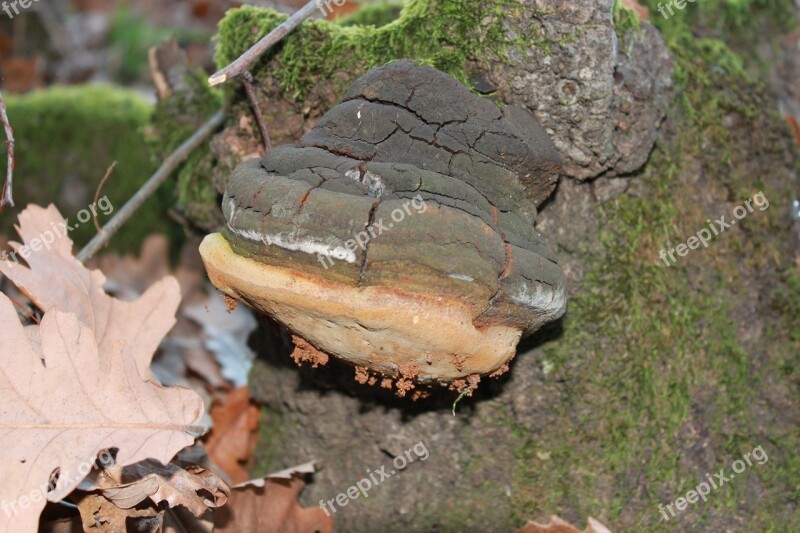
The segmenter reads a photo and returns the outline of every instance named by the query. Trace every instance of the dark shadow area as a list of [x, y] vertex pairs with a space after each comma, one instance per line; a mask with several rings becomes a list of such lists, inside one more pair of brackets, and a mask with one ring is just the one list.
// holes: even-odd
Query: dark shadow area
[[[357, 398], [361, 404], [360, 412], [364, 413], [376, 409], [399, 409], [406, 420], [427, 412], [452, 411], [454, 402], [460, 393], [439, 384], [417, 384], [415, 389], [429, 393], [428, 397], [413, 400], [410, 393], [405, 397], [397, 397], [394, 389], [380, 388], [380, 377], [375, 385], [361, 384], [355, 380], [353, 366], [331, 355], [327, 365], [314, 368], [309, 364], [297, 365], [291, 357], [294, 345], [287, 329], [269, 317], [260, 316], [261, 327], [250, 337], [249, 344], [257, 354], [258, 360], [265, 364], [269, 372], [274, 373], [280, 379], [297, 379], [297, 391], [317, 390], [323, 400], [328, 393], [333, 392]], [[490, 400], [501, 395], [512, 377], [518, 356], [532, 351], [558, 339], [563, 333], [563, 318], [548, 325], [520, 342], [516, 356], [509, 363], [509, 371], [496, 378], [483, 377], [478, 387], [470, 397], [463, 397], [457, 405], [457, 411], [472, 413], [474, 403]], [[252, 395], [257, 401], [264, 401], [263, 395], [259, 393], [259, 384], [251, 379]], [[272, 404], [279, 398], [271, 398], [265, 403]]]

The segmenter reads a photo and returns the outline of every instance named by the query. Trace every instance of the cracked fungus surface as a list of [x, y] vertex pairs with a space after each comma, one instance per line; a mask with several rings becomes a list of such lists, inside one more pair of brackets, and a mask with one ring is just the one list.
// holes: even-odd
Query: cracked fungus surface
[[227, 225], [222, 235], [210, 236], [202, 248], [213, 281], [223, 290], [274, 316], [317, 348], [367, 368], [396, 376], [409, 364], [419, 368], [417, 379], [450, 380], [497, 371], [513, 356], [518, 339], [563, 314], [566, 303], [564, 280], [553, 253], [533, 226], [537, 205], [547, 198], [557, 181], [561, 161], [550, 139], [528, 111], [517, 107], [499, 108], [442, 72], [402, 60], [374, 70], [357, 80], [340, 103], [322, 117], [297, 146], [278, 146], [262, 159], [245, 162], [234, 171], [228, 183], [222, 205]]

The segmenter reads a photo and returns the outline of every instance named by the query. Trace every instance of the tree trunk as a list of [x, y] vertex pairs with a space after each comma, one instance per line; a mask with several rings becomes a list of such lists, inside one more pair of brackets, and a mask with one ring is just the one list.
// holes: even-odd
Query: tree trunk
[[[368, 68], [401, 58], [421, 59], [451, 74], [497, 102], [528, 106], [547, 130], [566, 163], [556, 192], [540, 209], [536, 227], [556, 247], [571, 291], [567, 316], [521, 346], [508, 374], [488, 381], [450, 412], [456, 394], [441, 390], [417, 404], [355, 382], [350, 367], [333, 361], [325, 368], [296, 368], [290, 361], [287, 333], [266, 319], [258, 345], [264, 347], [251, 377], [251, 391], [265, 406], [258, 474], [316, 458], [323, 466], [301, 497], [307, 506], [331, 499], [384, 465], [421, 441], [429, 454], [335, 512], [336, 527], [343, 531], [502, 531], [554, 514], [581, 525], [591, 515], [615, 530], [740, 529], [762, 530], [800, 524], [795, 492], [800, 483], [800, 409], [797, 356], [800, 345], [800, 260], [789, 207], [797, 188], [797, 164], [793, 137], [775, 112], [780, 83], [795, 83], [800, 74], [783, 72], [770, 88], [755, 82], [747, 70], [770, 73], [784, 56], [758, 57], [746, 38], [769, 34], [776, 44], [793, 14], [791, 6], [762, 2], [690, 4], [666, 20], [647, 2], [663, 33], [610, 2], [467, 0], [411, 0], [398, 20], [382, 27], [341, 26], [325, 22], [306, 23], [253, 70], [261, 106], [275, 144], [295, 142]], [[185, 167], [182, 194], [196, 209], [195, 223], [212, 231], [222, 216], [206, 203], [224, 188], [226, 175], [244, 158], [260, 155], [261, 139], [242, 88], [227, 88], [232, 117], [203, 159], [211, 173]], [[226, 64], [284, 18], [273, 12], [244, 8], [230, 12], [221, 26], [218, 63]], [[722, 469], [730, 473], [732, 464], [760, 445], [768, 458], [666, 521], [659, 510]], [[737, 223], [724, 230], [715, 221], [722, 216]], [[708, 233], [705, 247], [694, 237]]]

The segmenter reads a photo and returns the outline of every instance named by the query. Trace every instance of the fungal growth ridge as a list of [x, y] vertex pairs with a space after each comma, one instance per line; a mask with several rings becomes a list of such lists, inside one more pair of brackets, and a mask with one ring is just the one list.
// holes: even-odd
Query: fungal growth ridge
[[201, 248], [211, 279], [220, 289], [275, 317], [316, 348], [373, 371], [389, 375], [446, 381], [496, 372], [513, 356], [520, 337], [563, 315], [566, 303], [564, 280], [554, 255], [534, 226], [536, 207], [553, 191], [561, 161], [549, 137], [527, 110], [511, 106], [501, 109], [442, 72], [407, 61], [399, 61], [371, 71], [356, 81], [340, 103], [323, 116], [296, 146], [278, 146], [262, 159], [243, 162], [230, 177], [222, 204], [227, 225], [222, 233], [207, 237]]

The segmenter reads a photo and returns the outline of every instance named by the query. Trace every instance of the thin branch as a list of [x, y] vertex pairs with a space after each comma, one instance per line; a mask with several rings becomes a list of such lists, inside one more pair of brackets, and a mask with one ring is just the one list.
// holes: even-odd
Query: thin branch
[[76, 256], [79, 261], [84, 262], [93, 256], [120, 228], [123, 224], [129, 220], [138, 209], [158, 188], [181, 163], [186, 160], [193, 150], [197, 147], [218, 127], [223, 124], [225, 116], [224, 111], [219, 111], [207, 121], [185, 141], [171, 154], [167, 157], [159, 168], [148, 180], [108, 222], [102, 229]]
[[265, 148], [265, 153], [271, 149], [271, 141], [267, 127], [262, 113], [257, 101], [255, 91], [252, 84], [253, 78], [251, 73], [246, 71], [243, 74], [242, 78], [245, 89], [252, 105], [258, 126], [261, 133]]
[[14, 147], [15, 143], [13, 135], [13, 131], [8, 118], [5, 103], [0, 93], [0, 117], [5, 131], [7, 152], [7, 174], [0, 199], [0, 210], [4, 206], [14, 207], [13, 194], [13, 174], [15, 167]]
[[29, 319], [37, 324], [40, 324], [40, 319], [31, 311], [29, 307], [20, 302], [11, 295], [4, 292], [3, 294], [15, 305], [20, 308], [20, 312], [24, 313], [23, 318]]
[[260, 40], [233, 62], [209, 77], [208, 82], [211, 87], [224, 83], [230, 79], [240, 76], [264, 53], [270, 48], [279, 42], [290, 32], [313, 14], [315, 10], [320, 8], [318, 0], [310, 0], [308, 3]]
[[[111, 165], [107, 169], [103, 177], [96, 190], [94, 198], [94, 205], [96, 205], [101, 191], [105, 183], [109, 177], [111, 173], [117, 164], [117, 161], [113, 161]], [[97, 215], [96, 211], [92, 208], [93, 221], [96, 228], [98, 232], [102, 232], [102, 229], [99, 224], [97, 219]]]

